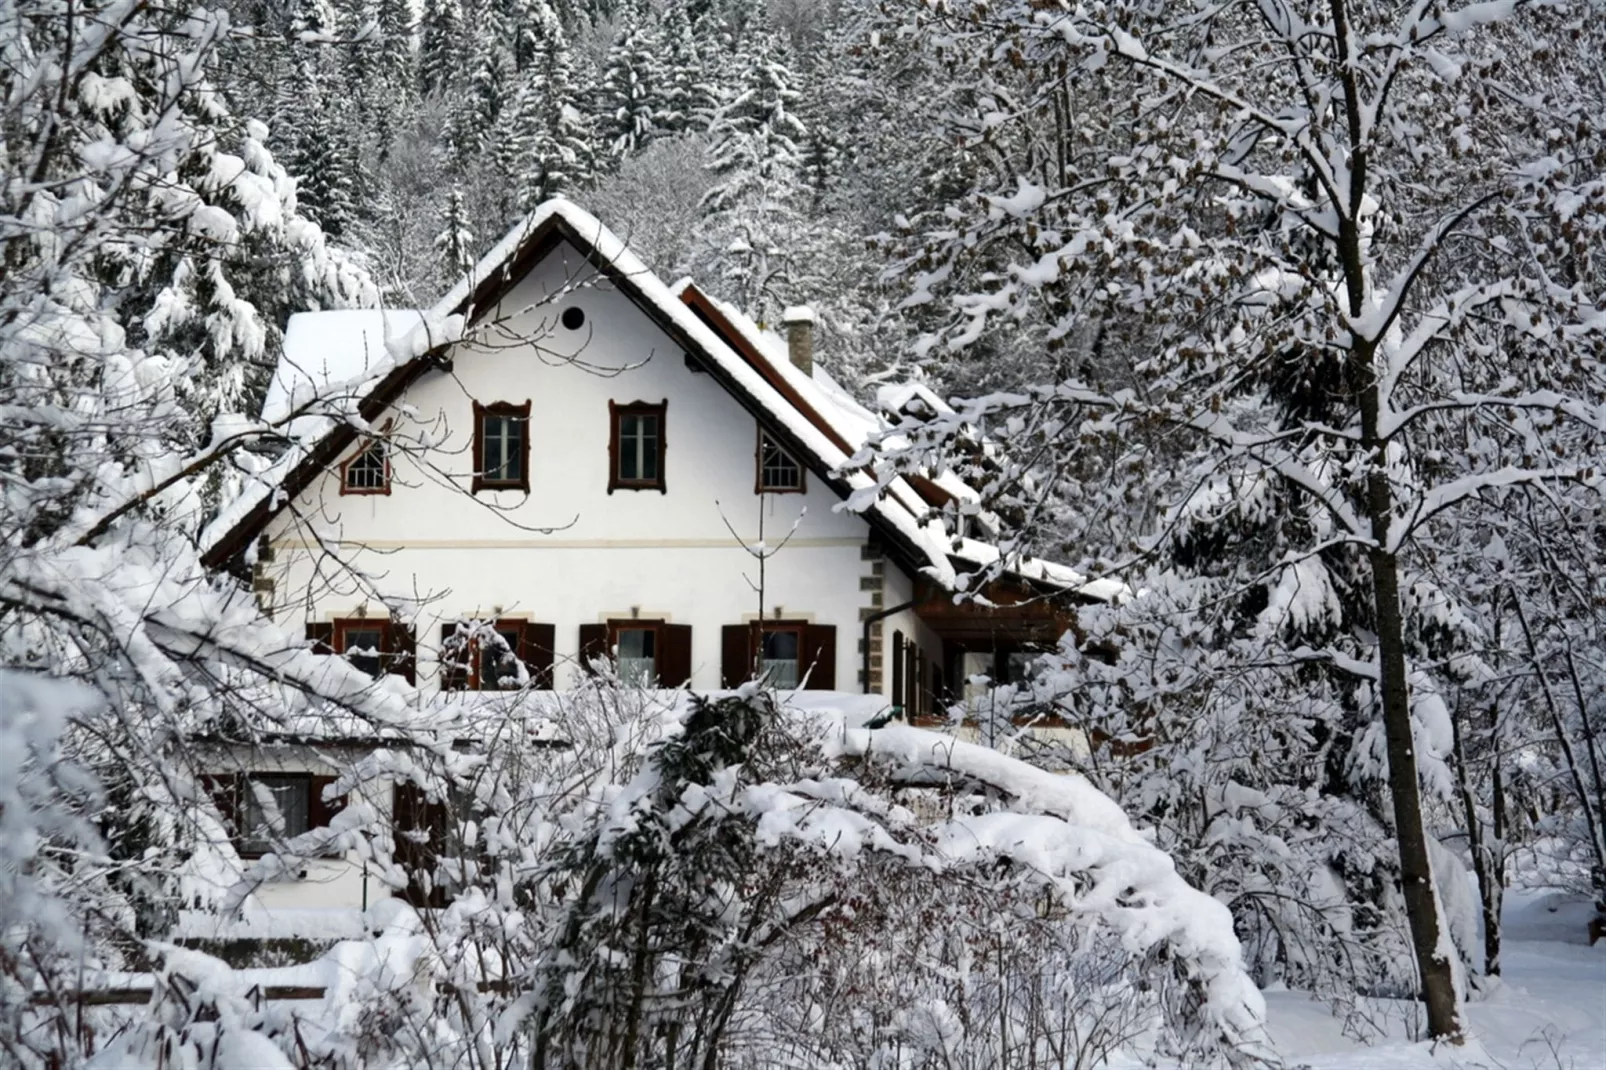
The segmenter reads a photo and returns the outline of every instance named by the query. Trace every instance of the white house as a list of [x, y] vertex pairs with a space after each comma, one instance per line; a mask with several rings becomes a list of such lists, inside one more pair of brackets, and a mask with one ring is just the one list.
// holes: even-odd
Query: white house
[[[510, 234], [435, 308], [420, 312], [326, 312], [293, 317], [263, 417], [290, 428], [298, 443], [256, 480], [206, 533], [208, 563], [251, 576], [274, 619], [373, 673], [400, 674], [429, 690], [566, 689], [599, 658], [613, 657], [622, 677], [666, 688], [721, 689], [764, 672], [775, 686], [874, 695], [895, 715], [928, 716], [978, 672], [1004, 681], [1033, 647], [1053, 643], [1064, 629], [1066, 602], [1111, 593], [1056, 565], [1020, 561], [986, 592], [992, 608], [954, 601], [955, 576], [997, 557], [991, 545], [945, 529], [937, 509], [968, 490], [949, 474], [889, 478], [850, 459], [889, 420], [859, 404], [812, 359], [812, 315], [792, 308], [784, 340], [687, 283], [666, 286], [596, 219], [563, 200], [546, 203]], [[318, 810], [316, 782], [282, 771], [267, 782], [296, 816]], [[325, 409], [333, 395], [346, 401], [347, 419], [304, 414], [312, 397]]]

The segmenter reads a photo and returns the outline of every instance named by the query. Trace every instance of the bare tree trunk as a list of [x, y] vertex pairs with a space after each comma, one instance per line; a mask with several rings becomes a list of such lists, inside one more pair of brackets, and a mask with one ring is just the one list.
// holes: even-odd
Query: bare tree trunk
[[[1388, 469], [1389, 440], [1383, 436], [1384, 376], [1378, 365], [1378, 340], [1351, 329], [1349, 358], [1359, 389], [1361, 447], [1366, 468], [1365, 509], [1372, 540], [1369, 550], [1378, 651], [1378, 681], [1385, 732], [1389, 782], [1404, 897], [1431, 1038], [1461, 1043], [1464, 1033], [1452, 962], [1440, 947], [1450, 945], [1439, 907], [1423, 819], [1413, 737], [1403, 617], [1399, 591], [1399, 559], [1392, 541], [1394, 499]], [[1342, 206], [1336, 243], [1351, 323], [1361, 321], [1368, 304], [1367, 258], [1364, 252], [1361, 223], [1371, 161], [1363, 117], [1367, 104], [1355, 65], [1347, 0], [1329, 0], [1350, 150], [1347, 204]]]
[[[1503, 897], [1503, 853], [1498, 842], [1502, 834], [1498, 827], [1486, 839], [1472, 785], [1459, 707], [1452, 721], [1458, 784], [1467, 830], [1469, 852], [1478, 885], [1484, 924], [1485, 976], [1497, 976], [1499, 972], [1500, 922], [1500, 904]], [[1492, 755], [1494, 789], [1499, 806], [1503, 806], [1500, 788], [1498, 751]], [[1498, 722], [1497, 704], [1491, 715], [1492, 723]]]
[[1501, 972], [1502, 914], [1506, 853], [1506, 801], [1499, 750], [1497, 746], [1491, 771], [1492, 783], [1492, 828], [1489, 849], [1489, 867], [1495, 875], [1483, 897], [1484, 920], [1485, 970], [1488, 976], [1499, 976]]
[[[1379, 665], [1389, 781], [1404, 898], [1427, 1012], [1428, 1032], [1434, 1038], [1460, 1043], [1464, 1037], [1458, 994], [1455, 989], [1450, 943], [1439, 908], [1422, 811], [1412, 729], [1403, 621], [1399, 597], [1398, 558], [1383, 547], [1388, 531], [1388, 514], [1385, 508], [1380, 526], [1374, 513], [1374, 536], [1380, 543], [1370, 551], [1377, 616]], [[1383, 501], [1389, 496], [1381, 451], [1372, 459], [1373, 471], [1368, 481], [1374, 485], [1383, 484]]]

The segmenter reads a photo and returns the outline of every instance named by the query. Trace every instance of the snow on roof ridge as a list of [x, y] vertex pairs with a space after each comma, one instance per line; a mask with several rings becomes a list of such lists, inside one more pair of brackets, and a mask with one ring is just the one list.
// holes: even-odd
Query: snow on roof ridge
[[392, 341], [413, 331], [424, 314], [416, 310], [379, 308], [318, 310], [292, 314], [285, 331], [280, 358], [266, 389], [259, 417], [266, 423], [277, 423], [309, 403], [327, 395], [335, 388], [356, 388], [390, 370], [395, 361]]

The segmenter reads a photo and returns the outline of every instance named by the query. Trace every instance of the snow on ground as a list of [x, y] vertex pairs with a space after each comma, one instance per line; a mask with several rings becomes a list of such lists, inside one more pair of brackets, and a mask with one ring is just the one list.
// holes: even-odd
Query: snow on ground
[[1269, 1033], [1288, 1066], [1324, 1070], [1439, 1070], [1446, 1068], [1512, 1070], [1606, 1070], [1606, 943], [1588, 947], [1586, 927], [1591, 911], [1586, 903], [1554, 893], [1511, 891], [1507, 896], [1503, 977], [1475, 995], [1466, 1009], [1472, 1038], [1464, 1048], [1432, 1050], [1428, 1044], [1411, 1042], [1418, 1018], [1412, 1006], [1389, 1000], [1368, 1000], [1366, 1011], [1391, 1038], [1366, 1046], [1343, 1034], [1342, 1023], [1322, 1004], [1297, 991], [1266, 992]]

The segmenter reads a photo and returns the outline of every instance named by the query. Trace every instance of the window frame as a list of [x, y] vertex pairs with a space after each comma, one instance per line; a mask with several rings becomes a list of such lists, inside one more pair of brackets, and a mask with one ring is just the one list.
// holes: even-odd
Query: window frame
[[[355, 453], [339, 465], [340, 496], [358, 496], [381, 495], [387, 496], [391, 495], [392, 468], [388, 446], [383, 438], [373, 438], [366, 441]], [[376, 451], [379, 453], [383, 471], [382, 482], [379, 487], [352, 487], [348, 480], [349, 473], [354, 465], [363, 458]]]
[[305, 792], [305, 800], [301, 808], [306, 827], [292, 832], [287, 823], [282, 835], [282, 841], [287, 841], [316, 827], [313, 822], [314, 795], [314, 775], [309, 773], [246, 772], [239, 775], [237, 808], [239, 829], [236, 852], [242, 859], [259, 858], [276, 850], [272, 839], [281, 835], [273, 831], [268, 838], [261, 840], [249, 839], [252, 830], [246, 828], [254, 797], [252, 782], [273, 780], [294, 782], [299, 789]]
[[[474, 422], [472, 444], [473, 471], [471, 492], [515, 490], [528, 494], [530, 489], [531, 422], [530, 418], [532, 405], [529, 399], [520, 404], [511, 402], [473, 403]], [[522, 420], [524, 433], [520, 437], [520, 460], [519, 479], [495, 479], [486, 477], [485, 436], [487, 418]]]
[[789, 689], [796, 690], [812, 667], [805, 661], [808, 648], [807, 630], [809, 626], [808, 622], [800, 620], [785, 620], [767, 621], [753, 622], [750, 642], [754, 653], [754, 668], [759, 678], [764, 676], [766, 663], [763, 650], [765, 636], [777, 634], [789, 634], [795, 637], [797, 653], [796, 658], [796, 678]]
[[642, 686], [656, 686], [660, 673], [663, 656], [664, 636], [664, 626], [667, 622], [662, 619], [610, 619], [607, 623], [607, 650], [614, 663], [615, 671], [619, 671], [619, 667], [622, 657], [620, 650], [620, 634], [625, 631], [651, 632], [653, 636], [653, 670], [652, 679]]
[[376, 680], [390, 674], [396, 659], [396, 653], [390, 649], [392, 644], [387, 642], [390, 620], [382, 618], [345, 618], [333, 621], [332, 645], [334, 654], [356, 667], [347, 656], [348, 650], [347, 633], [358, 631], [372, 631], [378, 635], [378, 643], [375, 648], [378, 661], [378, 673], [371, 677]]
[[[803, 465], [760, 425], [757, 436], [755, 483], [755, 494], [806, 493], [806, 471]], [[797, 472], [797, 485], [789, 487], [769, 486], [765, 480], [766, 467], [764, 457], [766, 444], [768, 444], [795, 467]]]
[[[442, 690], [511, 692], [520, 690], [522, 685], [502, 686], [486, 686], [482, 670], [486, 646], [477, 634], [466, 639], [466, 660], [460, 663], [455, 661], [449, 664], [462, 666], [463, 684], [461, 688], [446, 689], [443, 685]], [[518, 618], [500, 618], [481, 622], [507, 640], [512, 632], [509, 653], [524, 666], [527, 679], [534, 688], [539, 672], [530, 665], [527, 630], [531, 622]], [[446, 652], [443, 647], [440, 656], [442, 663], [440, 670], [444, 673]]]
[[[648, 491], [654, 490], [667, 494], [665, 466], [667, 439], [667, 398], [659, 402], [638, 401], [627, 403], [609, 402], [609, 450], [608, 454], [609, 476], [607, 491], [610, 495], [616, 490]], [[622, 457], [621, 429], [623, 418], [628, 416], [653, 416], [657, 419], [656, 454], [656, 476], [651, 479], [623, 479], [620, 475], [620, 464]]]

